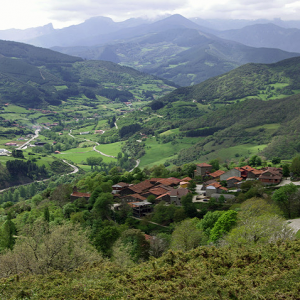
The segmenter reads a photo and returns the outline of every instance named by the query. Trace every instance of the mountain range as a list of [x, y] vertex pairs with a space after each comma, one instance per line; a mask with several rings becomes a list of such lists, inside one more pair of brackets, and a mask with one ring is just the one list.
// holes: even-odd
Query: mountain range
[[[263, 25], [255, 25], [241, 29], [220, 32], [214, 29], [196, 23], [180, 15], [173, 15], [157, 21], [152, 21], [141, 19], [131, 19], [121, 22], [115, 22], [111, 19], [106, 17], [94, 17], [81, 24], [55, 30], [50, 25], [37, 29], [28, 29], [24, 34], [28, 34], [27, 42], [37, 46], [47, 47], [63, 53], [91, 60], [103, 60], [110, 61], [131, 67], [144, 72], [170, 80], [181, 86], [193, 85], [204, 81], [209, 78], [222, 74], [249, 62], [258, 63], [273, 63], [281, 60], [299, 55], [297, 43], [292, 47], [288, 48], [288, 39], [296, 39], [299, 29], [282, 29], [282, 39], [276, 39], [280, 31], [277, 25], [272, 26], [274, 34], [270, 35], [268, 30], [259, 30], [260, 26], [271, 27], [267, 24]], [[285, 50], [276, 48], [283, 38], [286, 42]], [[260, 38], [255, 38], [255, 27], [260, 34]], [[0, 31], [0, 38], [5, 33], [7, 37], [8, 31]], [[286, 49], [296, 49], [287, 53]], [[211, 26], [209, 22], [201, 22]], [[18, 37], [15, 31], [14, 38]], [[263, 37], [269, 35], [268, 39]], [[251, 40], [251, 33], [254, 37]]]

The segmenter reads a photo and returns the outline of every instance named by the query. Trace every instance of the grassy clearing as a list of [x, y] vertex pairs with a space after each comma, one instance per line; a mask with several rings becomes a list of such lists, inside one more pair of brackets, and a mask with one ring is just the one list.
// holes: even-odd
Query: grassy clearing
[[240, 160], [238, 159], [241, 157], [247, 158], [257, 154], [264, 149], [267, 145], [267, 144], [258, 145], [254, 144], [246, 144], [242, 145], [239, 145], [231, 147], [224, 147], [213, 152], [200, 158], [201, 161], [209, 160], [218, 158], [221, 161], [229, 161], [232, 159]]
[[172, 144], [171, 142], [163, 144], [159, 144], [154, 138], [148, 138], [145, 143], [146, 144], [145, 149], [146, 153], [141, 159], [140, 167], [142, 167], [155, 165], [162, 164], [167, 160], [172, 158], [177, 155], [179, 151], [190, 146], [200, 140], [197, 138], [188, 138], [178, 139], [176, 144]]
[[87, 157], [101, 157], [103, 158], [103, 162], [108, 163], [112, 161], [115, 161], [115, 159], [108, 157], [103, 156], [97, 152], [93, 150], [93, 147], [89, 147], [87, 148], [80, 148], [72, 149], [65, 151], [64, 151], [59, 154], [57, 154], [57, 157], [61, 159], [66, 159], [71, 161], [77, 164], [82, 165], [82, 162], [86, 162]]
[[267, 124], [260, 126], [253, 127], [245, 129], [245, 131], [250, 132], [252, 132], [258, 130], [262, 128], [269, 133], [274, 133], [280, 126], [280, 124], [278, 123], [274, 123], [272, 124]]
[[175, 128], [177, 129], [172, 129], [164, 132], [159, 135], [161, 136], [166, 136], [174, 134], [179, 134], [179, 128]]
[[121, 149], [121, 148], [123, 144], [122, 142], [115, 142], [117, 143], [106, 144], [102, 144], [96, 147], [96, 149], [106, 154], [110, 155], [115, 156], [117, 157], [118, 153], [123, 151]]

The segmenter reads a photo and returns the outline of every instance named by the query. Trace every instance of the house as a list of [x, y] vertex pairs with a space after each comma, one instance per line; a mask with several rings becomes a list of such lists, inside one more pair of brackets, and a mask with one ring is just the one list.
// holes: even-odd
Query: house
[[151, 180], [145, 180], [137, 184], [133, 185], [132, 185], [125, 187], [119, 191], [119, 194], [122, 196], [133, 194], [138, 193], [136, 194], [140, 194], [144, 193], [154, 186], [154, 184], [149, 181]]
[[234, 177], [231, 177], [226, 180], [227, 184], [227, 188], [237, 187], [237, 184], [240, 183], [243, 179], [240, 177], [232, 176]]
[[80, 135], [84, 135], [89, 134], [89, 131], [85, 132], [80, 132]]
[[173, 204], [173, 203], [179, 206], [181, 206], [181, 199], [182, 197], [187, 195], [190, 191], [188, 189], [184, 188], [177, 188], [179, 189], [174, 189], [169, 192], [170, 198], [170, 203]]
[[207, 174], [215, 180], [219, 180], [221, 175], [225, 173], [226, 172], [222, 170], [218, 170], [212, 173]]
[[131, 202], [146, 201], [147, 199], [147, 198], [141, 195], [136, 193], [136, 194], [127, 195], [122, 197], [121, 196], [121, 201], [124, 202], [130, 203]]
[[279, 170], [275, 168], [271, 168], [265, 171], [259, 176], [258, 180], [264, 184], [265, 185], [275, 184], [279, 184], [281, 181], [283, 175], [282, 174], [282, 170]]
[[7, 155], [11, 154], [11, 152], [5, 149], [0, 149], [0, 155]]
[[17, 143], [13, 142], [9, 142], [4, 144], [6, 145], [4, 146], [17, 146]]
[[43, 146], [48, 143], [44, 142], [35, 142], [35, 146]]
[[102, 130], [95, 130], [94, 134], [103, 134], [105, 132]]
[[188, 177], [186, 177], [181, 180], [183, 181], [187, 181], [188, 182], [192, 181], [192, 178]]
[[60, 151], [54, 151], [55, 154], [60, 154]]
[[156, 186], [150, 189], [149, 190], [149, 191], [141, 195], [147, 197], [150, 195], [155, 195], [153, 196], [157, 197], [166, 193], [170, 190], [170, 188], [165, 186]]
[[180, 188], [187, 188], [189, 184], [189, 182], [185, 181], [181, 181], [180, 184]]
[[204, 176], [210, 173], [211, 173], [212, 169], [212, 165], [210, 165], [206, 163], [201, 163], [196, 165], [195, 176]]
[[131, 186], [127, 183], [123, 182], [120, 182], [112, 186], [112, 193], [115, 194], [119, 193], [119, 191], [126, 187]]
[[207, 186], [206, 187], [206, 195], [207, 197], [211, 197], [211, 195], [216, 193], [219, 194], [224, 193], [222, 192], [227, 192], [228, 190], [227, 188], [223, 187], [220, 183], [216, 182], [217, 183], [213, 183]]
[[81, 198], [85, 198], [86, 200], [87, 201], [88, 201], [91, 195], [90, 193], [86, 193], [78, 192], [78, 190], [76, 186], [74, 186], [73, 189], [73, 191], [71, 195], [70, 194], [70, 199], [72, 202], [76, 200], [77, 199]]
[[131, 202], [127, 204], [133, 209], [133, 216], [140, 218], [143, 217], [152, 212], [153, 208], [151, 203], [147, 201], [144, 201], [140, 202]]
[[240, 168], [236, 168], [232, 169], [226, 172], [220, 176], [220, 181], [226, 181], [228, 178], [233, 177], [243, 177], [241, 176], [241, 172]]

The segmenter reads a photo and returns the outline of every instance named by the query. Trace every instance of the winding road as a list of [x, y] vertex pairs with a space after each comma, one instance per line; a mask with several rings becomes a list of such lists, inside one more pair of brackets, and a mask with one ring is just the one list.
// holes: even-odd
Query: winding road
[[26, 149], [28, 144], [33, 140], [37, 138], [39, 135], [39, 133], [40, 129], [36, 129], [38, 130], [35, 130], [35, 136], [34, 136], [22, 145], [17, 148], [17, 150]]

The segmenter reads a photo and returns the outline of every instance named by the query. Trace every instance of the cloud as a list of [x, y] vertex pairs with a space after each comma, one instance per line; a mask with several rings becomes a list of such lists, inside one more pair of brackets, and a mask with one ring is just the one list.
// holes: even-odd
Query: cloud
[[226, 19], [230, 18], [247, 19], [255, 19], [259, 18], [270, 19], [276, 18], [289, 19], [300, 19], [300, 1], [292, 0], [204, 0], [104, 0], [11, 0], [3, 2], [0, 12], [0, 28], [25, 28], [42, 25], [52, 22], [55, 27], [62, 27], [80, 23], [89, 18], [96, 16], [107, 16], [112, 18], [116, 21], [124, 20], [133, 17], [153, 17], [157, 15], [172, 14], [178, 13], [186, 17], [197, 17], [205, 19], [212, 18], [219, 18]]

